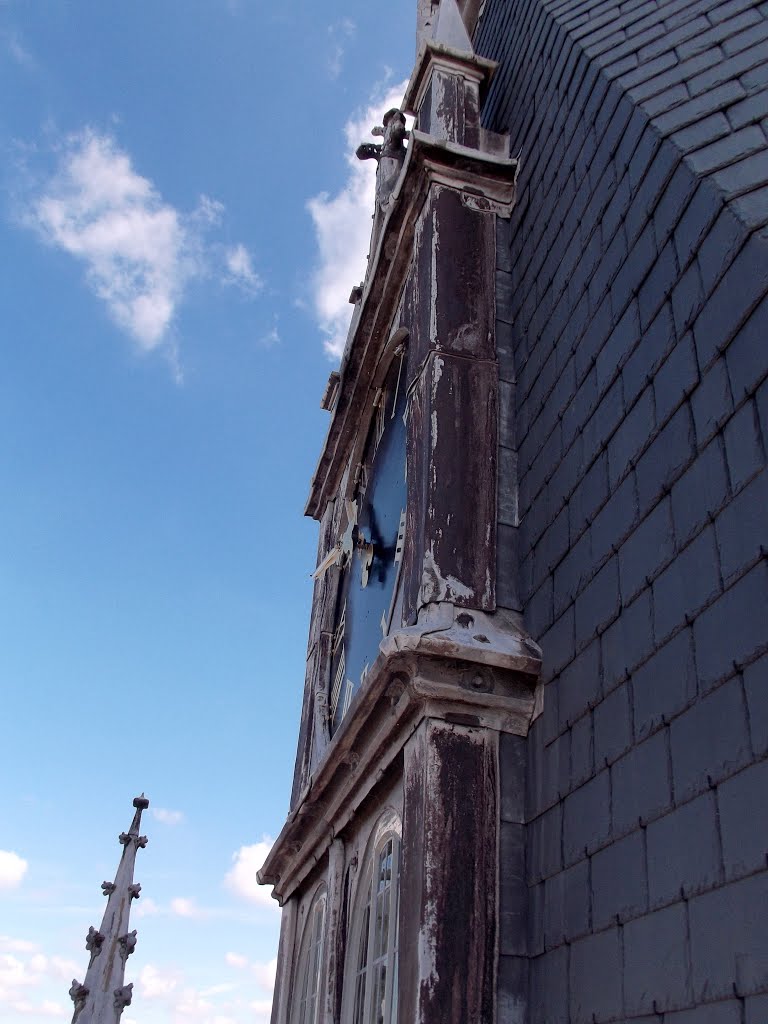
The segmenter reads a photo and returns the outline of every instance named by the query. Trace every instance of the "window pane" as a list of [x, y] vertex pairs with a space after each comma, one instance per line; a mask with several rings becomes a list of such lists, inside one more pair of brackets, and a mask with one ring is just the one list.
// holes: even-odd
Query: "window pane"
[[368, 937], [370, 922], [370, 901], [366, 907], [362, 918], [360, 935], [355, 984], [355, 998], [353, 1016], [353, 1024], [364, 1024], [365, 995], [368, 954]]
[[351, 1024], [396, 1024], [397, 1016], [397, 966], [398, 928], [397, 924], [398, 892], [397, 866], [398, 840], [392, 836], [376, 853], [367, 890], [367, 902], [361, 917], [355, 968]]
[[315, 1024], [317, 1012], [322, 962], [322, 952], [325, 909], [325, 896], [315, 900], [307, 926], [301, 952], [297, 977], [299, 981], [296, 994], [298, 996], [293, 1018], [296, 1024]]
[[373, 976], [374, 988], [372, 1001], [370, 1018], [371, 1024], [383, 1024], [384, 1020], [384, 1006], [386, 987], [386, 977], [387, 967], [386, 961], [375, 966]]

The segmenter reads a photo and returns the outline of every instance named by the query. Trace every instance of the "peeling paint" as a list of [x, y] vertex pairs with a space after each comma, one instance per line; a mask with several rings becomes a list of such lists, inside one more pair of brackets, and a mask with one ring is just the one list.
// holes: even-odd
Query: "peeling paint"
[[453, 596], [462, 598], [467, 600], [473, 597], [475, 593], [474, 589], [463, 583], [454, 576], [448, 575], [446, 581], [451, 591]]
[[[474, 589], [450, 574], [443, 576], [435, 558], [433, 544], [424, 554], [421, 582], [421, 599], [423, 604], [435, 601], [444, 601], [450, 598], [458, 598], [466, 601], [472, 599], [475, 594]], [[490, 585], [490, 574], [488, 574], [488, 585]]]
[[430, 290], [431, 294], [430, 311], [430, 327], [429, 332], [431, 345], [436, 347], [438, 343], [437, 334], [437, 275], [438, 247], [437, 212], [433, 209], [432, 217], [431, 252], [430, 275]]

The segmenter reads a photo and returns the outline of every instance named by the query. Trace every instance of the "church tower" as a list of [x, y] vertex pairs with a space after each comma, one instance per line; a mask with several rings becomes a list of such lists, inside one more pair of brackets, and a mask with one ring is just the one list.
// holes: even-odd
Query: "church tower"
[[[497, 65], [475, 54], [455, 0], [420, 7], [420, 47], [402, 109], [385, 113], [380, 145], [364, 144], [357, 155], [378, 161], [376, 205], [366, 281], [353, 294], [355, 311], [341, 367], [330, 393], [331, 426], [311, 487], [307, 513], [322, 523], [304, 705], [291, 814], [261, 873], [284, 909], [273, 1023], [298, 1022], [493, 1021], [498, 1002], [523, 1000], [521, 964], [525, 922], [515, 890], [525, 884], [521, 808], [524, 787], [519, 746], [533, 718], [541, 652], [522, 626], [514, 566], [516, 537], [515, 445], [510, 400], [514, 384], [506, 329], [503, 252], [518, 170], [506, 137], [483, 129], [480, 106]], [[504, 943], [499, 942], [499, 905], [502, 892], [509, 915]], [[408, 134], [404, 114], [415, 118]]]
[[321, 528], [299, 744], [289, 817], [260, 874], [284, 908], [272, 1024], [760, 1024], [768, 1020], [768, 684], [768, 7], [757, 0], [416, 0], [418, 50], [402, 109], [388, 111], [358, 156], [378, 163], [371, 250], [342, 360], [322, 399], [332, 418], [305, 508]]

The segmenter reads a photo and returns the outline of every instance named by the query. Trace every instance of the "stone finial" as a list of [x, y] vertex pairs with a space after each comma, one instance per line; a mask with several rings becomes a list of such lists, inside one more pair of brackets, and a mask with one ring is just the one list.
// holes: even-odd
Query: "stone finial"
[[118, 943], [120, 947], [121, 953], [124, 959], [131, 955], [135, 949], [137, 942], [137, 931], [134, 930], [118, 938]]
[[98, 954], [104, 941], [105, 937], [101, 932], [92, 926], [90, 926], [86, 938], [86, 950], [94, 954]]
[[114, 1007], [120, 1014], [125, 1007], [130, 1005], [132, 1001], [133, 982], [114, 990]]
[[84, 1002], [89, 992], [85, 985], [73, 978], [69, 993], [71, 999], [76, 1006]]

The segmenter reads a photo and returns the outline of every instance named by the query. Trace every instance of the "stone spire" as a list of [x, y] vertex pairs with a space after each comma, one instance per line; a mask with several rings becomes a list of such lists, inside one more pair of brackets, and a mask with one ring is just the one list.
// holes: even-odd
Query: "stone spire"
[[436, 25], [434, 31], [433, 39], [435, 43], [456, 51], [472, 54], [473, 48], [459, 9], [455, 0], [441, 0], [438, 12]]
[[125, 963], [136, 946], [136, 930], [129, 931], [130, 906], [133, 899], [139, 898], [141, 886], [133, 881], [134, 868], [137, 849], [147, 846], [147, 838], [140, 835], [141, 814], [150, 804], [143, 794], [133, 800], [135, 812], [129, 831], [119, 836], [123, 851], [114, 882], [103, 881], [101, 890], [108, 899], [100, 930], [90, 927], [86, 939], [86, 948], [91, 955], [84, 983], [73, 980], [69, 993], [74, 1003], [73, 1024], [118, 1024], [124, 1008], [131, 1003], [133, 984], [124, 985]]

